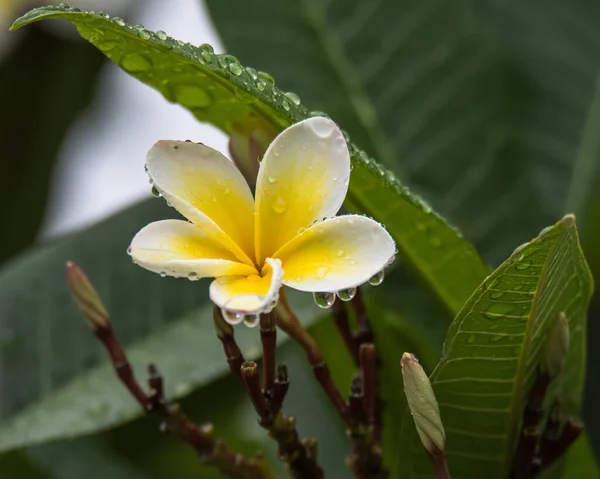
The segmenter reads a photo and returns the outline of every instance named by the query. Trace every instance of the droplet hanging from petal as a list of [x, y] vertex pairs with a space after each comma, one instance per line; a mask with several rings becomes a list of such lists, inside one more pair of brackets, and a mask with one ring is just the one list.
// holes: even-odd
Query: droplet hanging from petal
[[355, 296], [357, 292], [357, 288], [350, 288], [342, 290], [341, 290], [337, 292], [337, 296], [340, 300], [345, 301], [351, 301]]
[[383, 282], [384, 278], [384, 270], [381, 270], [381, 271], [372, 276], [368, 281], [370, 285], [376, 286], [380, 285]]
[[244, 314], [229, 310], [225, 309], [222, 309], [223, 318], [230, 324], [232, 325], [236, 325], [240, 323], [244, 320], [245, 316]]
[[335, 293], [329, 292], [314, 292], [313, 295], [315, 303], [321, 308], [325, 309], [330, 307], [334, 304], [335, 298]]
[[248, 327], [253, 328], [257, 326], [259, 324], [260, 320], [260, 315], [258, 314], [249, 314], [251, 315], [246, 315], [243, 320], [244, 324]]

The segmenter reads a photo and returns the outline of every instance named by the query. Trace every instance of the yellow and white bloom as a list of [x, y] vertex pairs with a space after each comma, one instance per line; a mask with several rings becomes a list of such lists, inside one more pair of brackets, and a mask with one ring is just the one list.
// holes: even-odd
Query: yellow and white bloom
[[337, 125], [328, 118], [316, 117], [295, 124], [276, 137], [268, 148], [260, 165], [254, 199], [248, 184], [233, 163], [220, 153], [202, 144], [176, 141], [158, 141], [147, 155], [147, 171], [154, 186], [170, 204], [190, 221], [166, 220], [149, 224], [134, 236], [130, 250], [134, 262], [149, 270], [165, 275], [190, 278], [216, 277], [210, 287], [210, 299], [225, 311], [227, 320], [238, 322], [246, 315], [255, 315], [269, 311], [277, 304], [279, 290], [282, 284], [297, 290], [329, 294], [354, 288], [378, 273], [392, 261], [395, 253], [394, 241], [382, 225], [369, 218], [357, 215], [335, 217], [346, 196], [350, 173], [350, 158], [346, 142]]

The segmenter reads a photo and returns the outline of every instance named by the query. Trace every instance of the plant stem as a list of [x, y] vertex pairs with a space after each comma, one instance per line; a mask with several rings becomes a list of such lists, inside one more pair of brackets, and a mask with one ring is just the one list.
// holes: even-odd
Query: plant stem
[[213, 318], [215, 329], [217, 335], [223, 346], [230, 369], [243, 384], [243, 380], [241, 374], [241, 366], [245, 361], [242, 353], [234, 338], [233, 326], [224, 319], [220, 308], [216, 306], [213, 309]]
[[274, 317], [270, 314], [262, 314], [260, 320], [260, 326], [261, 340], [263, 352], [262, 362], [263, 370], [263, 375], [262, 377], [264, 394], [271, 394], [275, 378], [276, 348], [276, 325]]
[[333, 307], [333, 315], [334, 321], [346, 346], [354, 361], [358, 365], [359, 358], [358, 357], [358, 344], [350, 326], [347, 310], [344, 303], [340, 301], [335, 301]]
[[434, 466], [435, 479], [451, 479], [450, 473], [449, 473], [445, 451], [437, 451], [434, 453], [428, 453], [429, 456]]
[[151, 393], [147, 394], [135, 378], [129, 361], [109, 322], [104, 326], [91, 328], [95, 335], [103, 344], [108, 352], [116, 372], [121, 381], [144, 410], [159, 417], [162, 421], [162, 428], [166, 431], [174, 434], [194, 448], [203, 463], [217, 467], [220, 471], [235, 479], [275, 479], [274, 475], [268, 468], [262, 458], [257, 456], [251, 458], [247, 458], [233, 451], [220, 440], [214, 437], [212, 424], [208, 424], [201, 426], [194, 424], [181, 410], [178, 404], [168, 404], [163, 397], [163, 380], [154, 364], [149, 366], [149, 387]]

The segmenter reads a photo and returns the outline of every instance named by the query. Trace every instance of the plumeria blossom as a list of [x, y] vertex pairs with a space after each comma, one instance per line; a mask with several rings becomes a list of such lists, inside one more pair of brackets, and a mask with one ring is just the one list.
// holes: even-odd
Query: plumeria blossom
[[390, 263], [396, 254], [394, 241], [382, 225], [369, 218], [357, 215], [335, 216], [346, 197], [351, 167], [347, 144], [337, 125], [328, 118], [315, 117], [293, 125], [277, 136], [269, 146], [259, 167], [255, 198], [239, 170], [222, 154], [202, 144], [176, 141], [158, 141], [147, 155], [147, 171], [154, 186], [170, 204], [190, 221], [167, 220], [151, 223], [138, 232], [131, 244], [130, 252], [134, 262], [147, 269], [165, 275], [190, 278], [214, 277], [210, 290], [210, 299], [226, 312], [226, 319], [236, 323], [246, 316], [268, 312], [277, 304], [279, 291], [283, 284], [299, 291], [333, 293], [351, 289], [366, 282]]

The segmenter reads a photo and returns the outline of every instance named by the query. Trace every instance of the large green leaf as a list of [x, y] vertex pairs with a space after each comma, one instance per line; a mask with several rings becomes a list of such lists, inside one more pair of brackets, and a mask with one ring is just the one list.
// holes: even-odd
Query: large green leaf
[[371, 154], [396, 173], [411, 188], [420, 192], [442, 213], [457, 223], [468, 239], [475, 242], [486, 259], [497, 265], [514, 247], [567, 212], [583, 213], [598, 181], [597, 128], [598, 114], [594, 112], [596, 81], [600, 68], [600, 4], [595, 0], [548, 0], [523, 3], [519, 1], [363, 0], [205, 0], [226, 47], [246, 62], [272, 73], [283, 87], [300, 93], [307, 106], [328, 112]]
[[[209, 46], [196, 47], [173, 40], [161, 32], [153, 33], [140, 26], [132, 27], [119, 18], [110, 19], [107, 14], [95, 14], [68, 7], [47, 7], [33, 10], [16, 21], [14, 29], [41, 19], [54, 18], [67, 19], [76, 26], [80, 34], [131, 75], [161, 92], [167, 100], [178, 103], [189, 109], [197, 119], [212, 123], [226, 132], [230, 131], [234, 122], [242, 122], [253, 115], [262, 116], [280, 130], [295, 122], [320, 113], [308, 111], [294, 94], [284, 93], [276, 87], [271, 76], [242, 66], [234, 56], [214, 54]], [[455, 313], [472, 291], [489, 271], [470, 244], [466, 241], [425, 203], [406, 189], [391, 172], [385, 170], [354, 145], [350, 144], [354, 168], [348, 196], [348, 205], [385, 223], [396, 240], [402, 257], [412, 266], [450, 312]], [[302, 70], [303, 66], [299, 61], [295, 69]]]
[[[135, 266], [127, 257], [126, 248], [134, 234], [150, 221], [167, 217], [173, 213], [159, 200], [147, 200], [83, 232], [73, 234], [52, 244], [38, 248], [5, 265], [0, 272], [0, 451], [63, 437], [70, 437], [107, 428], [128, 420], [140, 414], [138, 406], [119, 383], [105, 359], [106, 355], [96, 341], [70, 298], [63, 280], [65, 260], [71, 259], [80, 264], [88, 273], [113, 315], [115, 326], [141, 376], [145, 374], [146, 365], [155, 361], [166, 377], [169, 397], [178, 397], [227, 373], [228, 367], [213, 329], [211, 307], [208, 298], [207, 283], [164, 278]], [[256, 357], [260, 350], [257, 332], [240, 327], [239, 339], [248, 357]], [[315, 317], [311, 295], [301, 295], [300, 311], [309, 322]]]
[[[447, 433], [447, 452], [452, 476], [457, 479], [472, 479], [484, 477], [504, 479], [507, 475], [527, 392], [536, 373], [546, 334], [553, 325], [559, 313], [564, 312], [568, 318], [571, 334], [569, 353], [561, 374], [551, 383], [548, 398], [559, 397], [565, 414], [580, 416], [585, 364], [585, 337], [587, 308], [592, 292], [592, 279], [579, 245], [573, 216], [567, 216], [555, 225], [542, 231], [538, 237], [517, 250], [493, 274], [488, 277], [465, 304], [449, 329], [441, 361], [432, 373], [431, 378]], [[431, 468], [410, 422], [405, 422], [401, 450], [413, 452], [408, 458], [404, 453], [399, 463], [400, 477], [419, 477]]]

